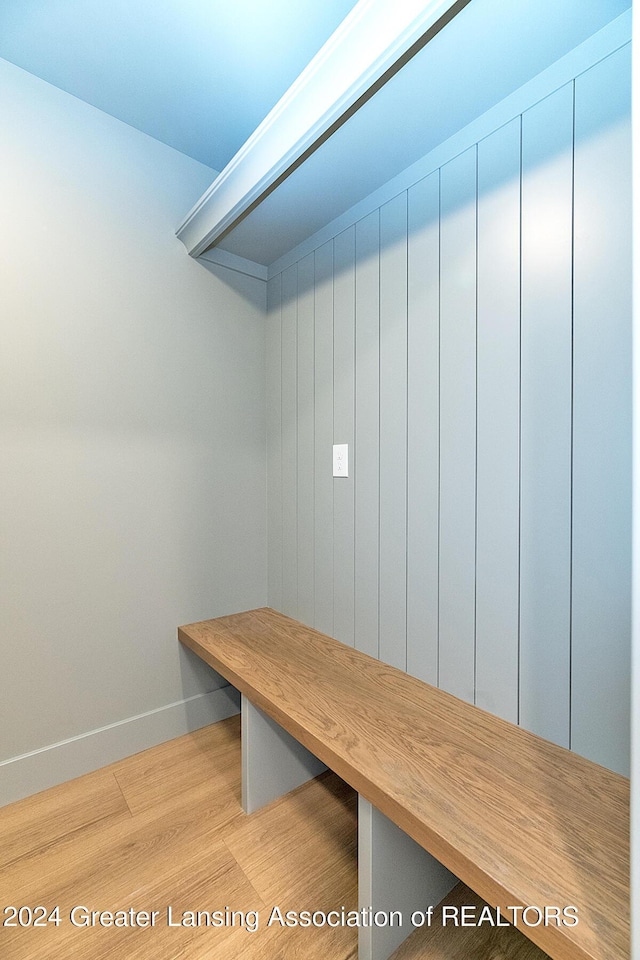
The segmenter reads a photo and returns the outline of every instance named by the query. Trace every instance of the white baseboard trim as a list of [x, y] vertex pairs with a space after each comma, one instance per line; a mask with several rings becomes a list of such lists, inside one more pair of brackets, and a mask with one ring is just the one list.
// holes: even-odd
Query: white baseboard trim
[[43, 748], [0, 762], [0, 807], [132, 755], [148, 748], [236, 714], [240, 708], [239, 693], [232, 686], [225, 686], [213, 691], [188, 698], [109, 725]]

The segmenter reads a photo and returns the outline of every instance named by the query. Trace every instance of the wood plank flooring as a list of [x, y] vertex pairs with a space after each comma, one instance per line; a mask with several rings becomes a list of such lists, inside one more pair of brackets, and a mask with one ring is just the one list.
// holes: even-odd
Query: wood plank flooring
[[[44, 926], [0, 926], [1, 960], [59, 960], [87, 956], [95, 960], [341, 960], [357, 960], [356, 928], [289, 928], [266, 924], [274, 906], [287, 910], [357, 909], [356, 794], [334, 774], [326, 774], [248, 818], [241, 810], [239, 718], [235, 717], [162, 745], [0, 810], [0, 923], [10, 918], [4, 907], [59, 908], [60, 924], [44, 922]], [[504, 960], [536, 960], [545, 956], [514, 929], [449, 928], [416, 931], [397, 953], [397, 960]], [[129, 926], [83, 926], [85, 910], [75, 909], [76, 925], [69, 920], [73, 908], [109, 912]], [[216, 927], [179, 925], [192, 919], [188, 911], [226, 914], [226, 924]], [[476, 904], [475, 894], [459, 886], [450, 902]], [[154, 926], [131, 926], [132, 907], [140, 923], [157, 911]], [[258, 912], [259, 929], [252, 931], [254, 911]]]

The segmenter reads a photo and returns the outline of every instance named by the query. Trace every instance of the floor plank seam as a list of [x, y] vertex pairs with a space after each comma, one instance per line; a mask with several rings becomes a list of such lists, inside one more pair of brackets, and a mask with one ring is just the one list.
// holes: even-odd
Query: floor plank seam
[[133, 819], [135, 815], [130, 806], [128, 801], [124, 790], [121, 784], [115, 771], [112, 771], [112, 775], [115, 781], [120, 793], [127, 808], [130, 818]]

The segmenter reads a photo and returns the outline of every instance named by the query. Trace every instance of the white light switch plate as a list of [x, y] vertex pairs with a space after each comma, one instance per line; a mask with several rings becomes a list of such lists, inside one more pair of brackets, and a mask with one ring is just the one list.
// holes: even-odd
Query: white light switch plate
[[348, 477], [348, 444], [333, 444], [333, 477]]

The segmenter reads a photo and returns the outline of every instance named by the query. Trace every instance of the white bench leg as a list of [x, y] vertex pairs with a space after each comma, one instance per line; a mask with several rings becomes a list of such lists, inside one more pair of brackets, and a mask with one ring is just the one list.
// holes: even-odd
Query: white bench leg
[[327, 769], [325, 765], [243, 695], [241, 701], [242, 791], [242, 806], [246, 813], [251, 813], [278, 798]]
[[[361, 926], [358, 931], [358, 960], [386, 960], [400, 944], [415, 928], [410, 919], [414, 911], [426, 912], [429, 905], [436, 905], [457, 882], [457, 878], [359, 794], [358, 821], [358, 888], [359, 910], [380, 912], [380, 921], [388, 917], [394, 921], [393, 925], [379, 926]], [[391, 917], [392, 911], [400, 913], [403, 923], [399, 925], [396, 917]]]

